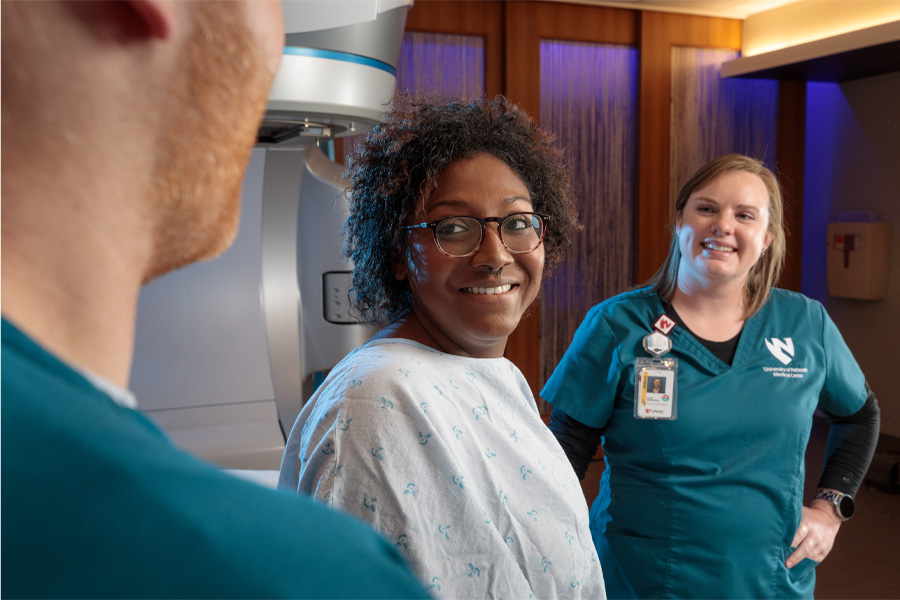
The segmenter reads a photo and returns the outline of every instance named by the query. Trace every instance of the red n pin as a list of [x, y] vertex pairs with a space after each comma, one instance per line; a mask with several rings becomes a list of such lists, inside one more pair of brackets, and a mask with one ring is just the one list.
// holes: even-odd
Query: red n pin
[[666, 335], [676, 326], [676, 323], [666, 315], [662, 314], [657, 320], [654, 324], [654, 328]]

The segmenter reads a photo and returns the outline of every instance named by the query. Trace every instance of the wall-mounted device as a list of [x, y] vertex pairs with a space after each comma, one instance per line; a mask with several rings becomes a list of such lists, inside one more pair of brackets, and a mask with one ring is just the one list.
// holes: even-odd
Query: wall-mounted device
[[887, 293], [889, 274], [890, 242], [890, 224], [882, 222], [864, 222], [842, 221], [829, 224], [827, 230], [827, 271], [828, 293], [832, 296], [870, 300], [882, 299]]

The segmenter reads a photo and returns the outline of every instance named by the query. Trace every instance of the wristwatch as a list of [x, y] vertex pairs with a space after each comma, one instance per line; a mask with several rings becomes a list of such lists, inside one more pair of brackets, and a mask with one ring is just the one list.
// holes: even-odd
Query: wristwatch
[[815, 499], [823, 499], [833, 503], [837, 513], [842, 521], [847, 521], [853, 516], [855, 509], [855, 504], [852, 496], [830, 489], [819, 489], [815, 495]]

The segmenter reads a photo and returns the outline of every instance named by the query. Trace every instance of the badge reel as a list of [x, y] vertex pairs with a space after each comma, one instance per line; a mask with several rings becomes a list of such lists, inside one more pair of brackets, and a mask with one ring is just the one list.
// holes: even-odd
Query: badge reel
[[635, 362], [635, 390], [634, 417], [640, 419], [663, 420], [673, 420], [677, 418], [676, 388], [678, 360], [673, 357], [663, 357], [672, 349], [672, 343], [667, 334], [674, 328], [675, 323], [663, 314], [654, 325], [654, 330], [643, 338], [643, 347], [653, 357], [636, 357]]

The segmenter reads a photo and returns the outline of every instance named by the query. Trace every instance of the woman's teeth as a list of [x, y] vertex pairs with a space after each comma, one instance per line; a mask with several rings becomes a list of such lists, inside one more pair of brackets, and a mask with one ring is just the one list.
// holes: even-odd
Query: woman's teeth
[[714, 243], [705, 243], [705, 248], [716, 251], [729, 252], [733, 252], [734, 250], [733, 248], [725, 246], [720, 246]]
[[467, 293], [478, 294], [488, 294], [488, 295], [504, 293], [510, 290], [512, 286], [511, 284], [506, 284], [494, 287], [473, 287], [463, 288], [463, 291]]

